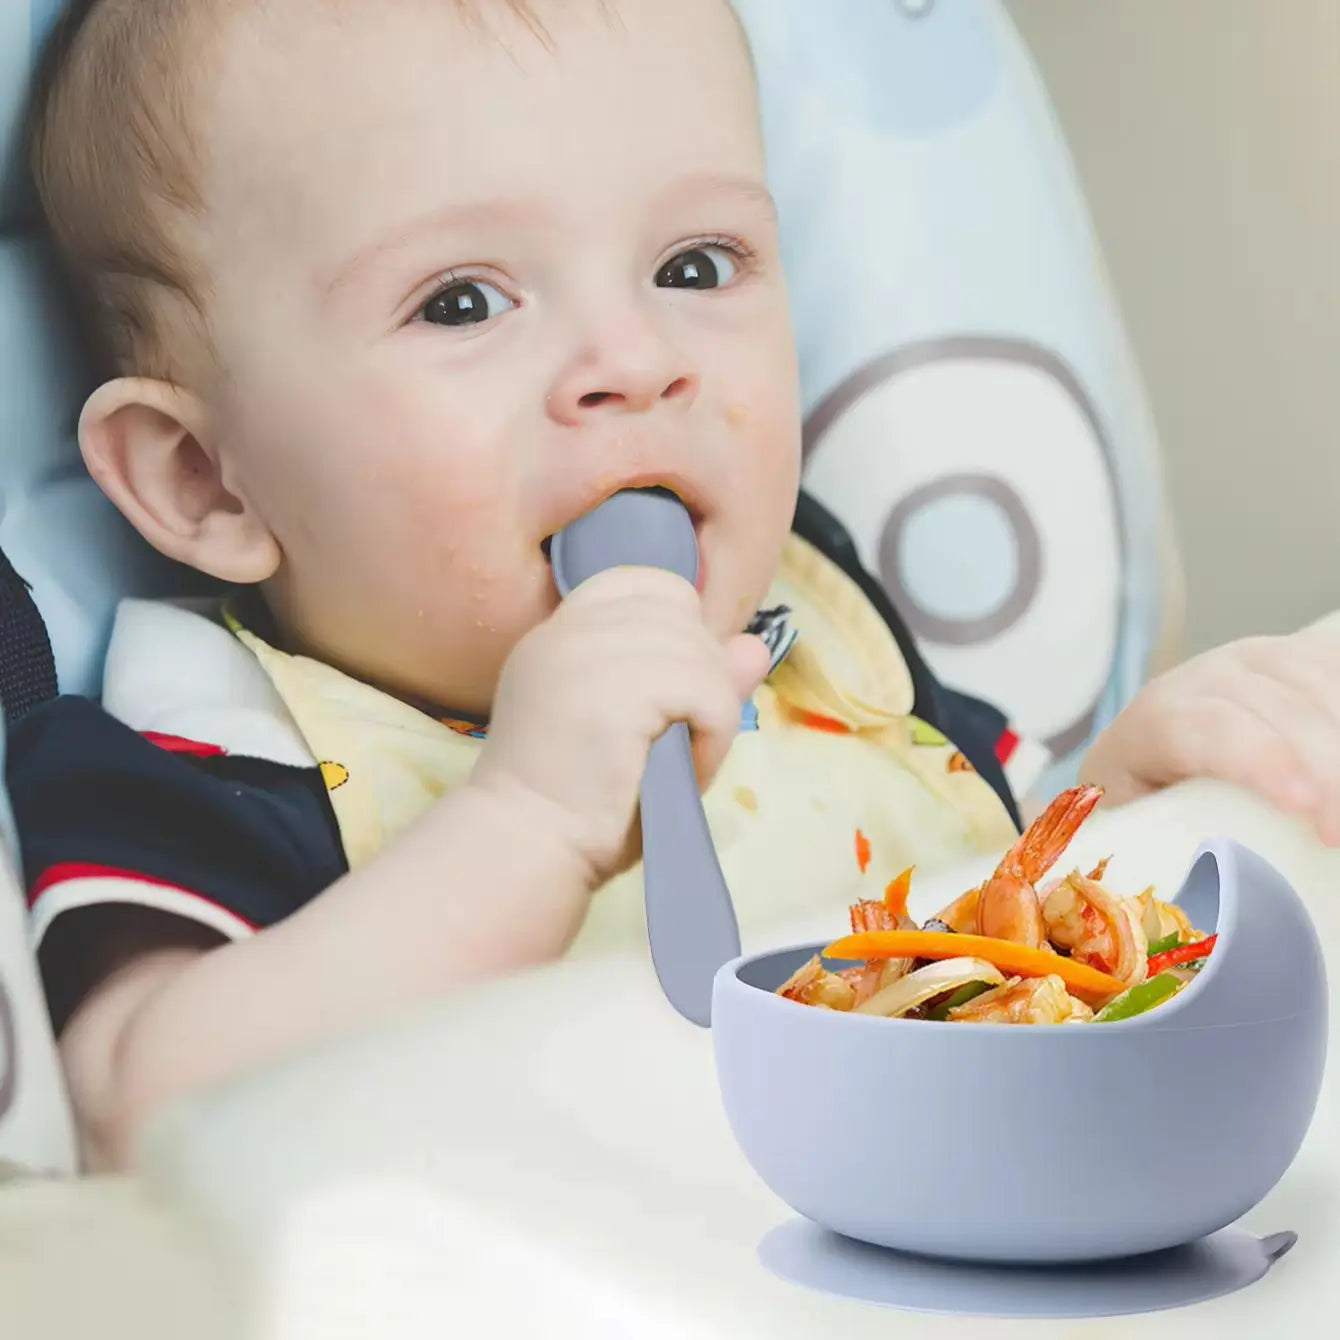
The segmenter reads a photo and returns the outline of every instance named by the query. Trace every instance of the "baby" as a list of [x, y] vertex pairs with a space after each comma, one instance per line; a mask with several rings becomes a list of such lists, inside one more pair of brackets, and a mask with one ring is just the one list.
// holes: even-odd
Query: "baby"
[[[818, 900], [837, 907], [915, 862], [924, 868], [1009, 844], [1020, 819], [1004, 769], [1010, 735], [998, 713], [937, 685], [838, 526], [798, 494], [800, 445], [796, 364], [747, 46], [726, 0], [97, 0], [80, 4], [54, 38], [32, 115], [32, 161], [48, 220], [105, 376], [82, 412], [79, 441], [92, 476], [152, 546], [244, 594], [216, 608], [126, 603], [117, 618], [101, 705], [61, 698], [19, 723], [8, 766], [40, 961], [89, 1168], [123, 1166], [146, 1119], [167, 1102], [341, 1028], [581, 949], [629, 943], [641, 928], [635, 807], [648, 746], [671, 722], [688, 721], [714, 835], [746, 930]], [[1186, 667], [1150, 689], [1100, 743], [1089, 774], [1122, 798], [1199, 773], [1247, 781], [1294, 808], [1335, 813], [1337, 752], [1307, 743], [1328, 713], [1307, 696], [1323, 677], [1289, 645], [1252, 644]], [[548, 537], [618, 488], [669, 487], [692, 511], [703, 558], [699, 589], [663, 573], [621, 569], [591, 580], [560, 606], [546, 557]]]

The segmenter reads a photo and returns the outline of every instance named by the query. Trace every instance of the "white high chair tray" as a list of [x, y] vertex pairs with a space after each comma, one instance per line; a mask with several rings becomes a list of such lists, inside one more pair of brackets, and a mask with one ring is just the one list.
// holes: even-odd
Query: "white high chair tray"
[[[1298, 1232], [1298, 1245], [1258, 1283], [1228, 1298], [1182, 1310], [1079, 1324], [892, 1313], [783, 1284], [758, 1263], [762, 1237], [796, 1217], [753, 1174], [733, 1142], [718, 1100], [710, 1035], [681, 1020], [664, 1002], [646, 958], [630, 955], [561, 965], [526, 982], [481, 990], [408, 1024], [308, 1056], [175, 1114], [154, 1131], [144, 1153], [150, 1185], [204, 1216], [253, 1291], [262, 1333], [275, 1338], [436, 1335], [448, 1319], [453, 1334], [532, 1335], [703, 1340], [783, 1340], [852, 1334], [873, 1323], [906, 1337], [1127, 1336], [1138, 1330], [1143, 1339], [1331, 1333], [1340, 1199], [1336, 1074], [1332, 1068], [1305, 1148], [1280, 1186], [1243, 1224], [1255, 1233]], [[1224, 788], [1197, 785], [1094, 819], [1071, 850], [1079, 863], [1115, 852], [1114, 877], [1124, 883], [1150, 878], [1171, 895], [1200, 839], [1222, 833], [1251, 846], [1282, 870], [1308, 901], [1332, 964], [1340, 941], [1340, 853], [1323, 850], [1297, 825]], [[835, 906], [766, 935], [776, 945], [828, 936], [839, 930], [843, 909]], [[968, 885], [972, 870], [921, 880], [914, 912]], [[937, 1157], [933, 1101], [927, 1101], [926, 1144], [905, 1157]], [[909, 1102], [933, 1080], [909, 1075]], [[1157, 1101], [1157, 1094], [1131, 1093], [1131, 1105]]]

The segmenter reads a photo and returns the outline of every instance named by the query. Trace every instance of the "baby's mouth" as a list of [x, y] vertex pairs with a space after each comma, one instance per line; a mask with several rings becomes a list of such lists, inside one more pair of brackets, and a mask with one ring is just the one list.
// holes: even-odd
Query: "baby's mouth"
[[[704, 589], [706, 572], [701, 543], [702, 516], [673, 489], [664, 485], [649, 485], [647, 486], [626, 486], [624, 490], [650, 493], [677, 500], [689, 511], [695, 531], [699, 536], [698, 575], [696, 586], [700, 594]], [[540, 548], [546, 562], [551, 562], [552, 541], [554, 537], [552, 533], [540, 542]]]
[[[674, 490], [662, 485], [649, 486], [632, 488], [628, 490], [653, 494], [680, 501], [683, 506], [688, 507]], [[553, 538], [552, 534], [545, 537], [540, 544], [541, 551], [546, 560], [550, 561]], [[700, 520], [696, 513], [689, 509], [694, 522], [695, 530], [699, 527]]]

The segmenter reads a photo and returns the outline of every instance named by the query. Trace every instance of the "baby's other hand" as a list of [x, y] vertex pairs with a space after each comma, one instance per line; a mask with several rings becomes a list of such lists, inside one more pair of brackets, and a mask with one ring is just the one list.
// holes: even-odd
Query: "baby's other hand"
[[1290, 636], [1251, 638], [1220, 647], [1189, 660], [1150, 683], [1098, 739], [1081, 769], [1084, 780], [1104, 786], [1111, 801], [1119, 804], [1183, 780], [1206, 776], [1250, 788], [1281, 808], [1307, 816], [1324, 842], [1340, 846], [1340, 619], [1332, 617]]
[[738, 734], [742, 705], [767, 673], [770, 657], [760, 638], [742, 634], [722, 645], [704, 625], [697, 592], [684, 579], [652, 569], [626, 568], [604, 572], [579, 586], [551, 617], [516, 644], [499, 681], [489, 731], [472, 783], [507, 793], [560, 826], [560, 832], [586, 864], [593, 889], [635, 858], [633, 828], [642, 777], [651, 744], [674, 722], [690, 725], [700, 785], [708, 785]]

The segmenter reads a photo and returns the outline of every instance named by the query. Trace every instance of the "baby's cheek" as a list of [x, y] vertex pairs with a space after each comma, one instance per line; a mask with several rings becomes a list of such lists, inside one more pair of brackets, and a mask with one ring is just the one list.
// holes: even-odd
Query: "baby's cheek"
[[377, 526], [387, 547], [397, 553], [404, 578], [442, 607], [450, 606], [469, 629], [493, 633], [501, 622], [509, 622], [508, 609], [518, 601], [517, 584], [524, 540], [519, 534], [515, 501], [506, 476], [480, 462], [442, 457], [398, 462], [377, 503]]
[[415, 533], [436, 532], [450, 521], [452, 530], [461, 531], [476, 510], [494, 508], [508, 481], [496, 462], [496, 454], [483, 450], [471, 425], [413, 385], [406, 387], [391, 379], [366, 377], [361, 386], [349, 388], [334, 416], [327, 415], [330, 437], [324, 463], [329, 470], [350, 473], [376, 510], [387, 514]]
[[725, 417], [729, 430], [754, 462], [765, 467], [799, 468], [801, 412], [798, 375], [792, 347], [772, 335], [766, 344], [761, 342], [751, 350], [752, 355], [747, 364], [739, 366], [727, 393]]
[[736, 491], [740, 513], [738, 520], [743, 548], [742, 560], [751, 599], [760, 600], [772, 580], [793, 518], [799, 481], [800, 452], [799, 426], [781, 414], [774, 413], [746, 419], [738, 447], [745, 476]]
[[514, 522], [514, 509], [504, 482], [494, 473], [449, 459], [445, 455], [396, 461], [383, 478], [385, 523], [432, 552], [482, 559]]
[[732, 455], [740, 475], [739, 484], [747, 492], [754, 521], [763, 527], [789, 524], [799, 477], [801, 452], [799, 422], [787, 412], [785, 406], [766, 403], [762, 406], [732, 405], [726, 414], [736, 422]]
[[363, 415], [365, 436], [375, 448], [369, 455], [384, 462], [388, 473], [410, 488], [430, 490], [441, 502], [464, 510], [493, 505], [513, 491], [516, 467], [505, 425], [490, 398], [455, 394], [461, 388], [416, 377], [406, 384], [397, 379], [377, 379], [368, 386]]

